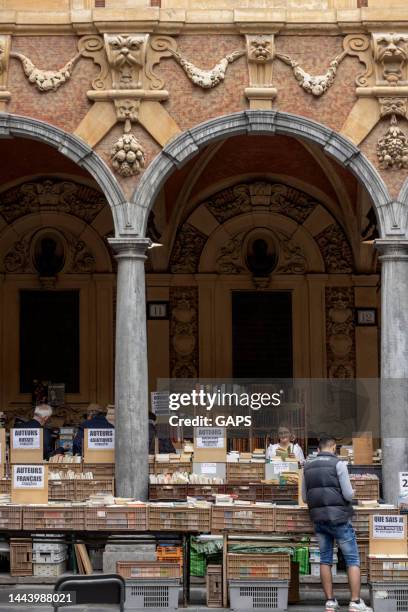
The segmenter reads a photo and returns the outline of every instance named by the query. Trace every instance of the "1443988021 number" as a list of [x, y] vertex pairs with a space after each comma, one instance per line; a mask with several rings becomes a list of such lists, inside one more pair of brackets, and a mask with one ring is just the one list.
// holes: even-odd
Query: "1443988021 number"
[[70, 592], [59, 593], [49, 592], [51, 593], [37, 592], [31, 593], [8, 593], [8, 602], [11, 604], [60, 604], [75, 604], [75, 594]]

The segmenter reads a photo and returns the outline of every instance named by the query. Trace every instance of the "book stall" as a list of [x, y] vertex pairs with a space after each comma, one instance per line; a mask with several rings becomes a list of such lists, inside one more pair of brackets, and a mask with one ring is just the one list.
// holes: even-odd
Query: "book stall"
[[[8, 558], [9, 572], [16, 581], [26, 579], [52, 581], [66, 572], [88, 574], [96, 572], [118, 573], [126, 580], [128, 609], [144, 609], [148, 593], [155, 593], [157, 607], [177, 609], [180, 596], [187, 605], [191, 580], [205, 580], [207, 606], [242, 610], [259, 609], [257, 602], [264, 601], [264, 609], [286, 610], [289, 603], [299, 602], [299, 585], [319, 580], [320, 555], [309, 514], [301, 498], [302, 469], [293, 456], [280, 452], [268, 462], [264, 447], [242, 452], [229, 447], [225, 428], [197, 427], [192, 440], [185, 442], [177, 454], [158, 453], [149, 457], [149, 502], [116, 497], [114, 479], [114, 429], [106, 436], [85, 435], [84, 458], [61, 454], [43, 462], [41, 452], [41, 435], [27, 433], [23, 436], [10, 432], [10, 460], [3, 459], [0, 483], [0, 528], [3, 538], [0, 561]], [[356, 438], [351, 446], [340, 449], [342, 458], [354, 468], [353, 459], [368, 445], [362, 469], [351, 474], [355, 497], [354, 527], [357, 535], [363, 580], [370, 585], [375, 612], [389, 612], [392, 598], [408, 597], [408, 569], [406, 517], [399, 513], [399, 508], [380, 503], [380, 479], [370, 468], [377, 454], [372, 451], [370, 435], [362, 441]], [[333, 576], [345, 571], [340, 552], [335, 551]], [[3, 429], [0, 439], [7, 439]]]

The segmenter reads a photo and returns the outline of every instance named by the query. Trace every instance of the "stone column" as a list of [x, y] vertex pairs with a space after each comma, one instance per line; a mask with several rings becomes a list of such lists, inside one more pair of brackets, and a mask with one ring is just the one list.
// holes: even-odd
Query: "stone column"
[[151, 243], [148, 238], [109, 238], [110, 243], [118, 262], [117, 279], [116, 329], [115, 383], [116, 469], [115, 470], [117, 495], [123, 497], [133, 497], [143, 500], [147, 499], [148, 491], [148, 377], [145, 292], [145, 273], [144, 266], [147, 248]]
[[380, 250], [381, 272], [381, 394], [381, 430], [383, 457], [383, 483], [385, 500], [389, 503], [396, 503], [399, 492], [399, 471], [408, 471], [408, 293], [408, 240], [376, 240], [376, 247]]

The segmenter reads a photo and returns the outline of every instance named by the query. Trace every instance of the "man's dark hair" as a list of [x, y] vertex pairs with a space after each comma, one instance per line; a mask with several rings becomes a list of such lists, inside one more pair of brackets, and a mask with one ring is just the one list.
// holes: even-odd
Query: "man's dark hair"
[[337, 443], [336, 439], [333, 435], [325, 434], [321, 436], [320, 435], [318, 447], [320, 451], [327, 447]]

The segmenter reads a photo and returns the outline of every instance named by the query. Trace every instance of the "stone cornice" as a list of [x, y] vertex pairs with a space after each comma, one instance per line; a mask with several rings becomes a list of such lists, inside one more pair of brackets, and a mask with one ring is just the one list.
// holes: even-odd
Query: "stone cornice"
[[297, 34], [303, 31], [308, 34], [334, 35], [355, 32], [369, 32], [384, 27], [395, 30], [406, 29], [408, 24], [408, 8], [370, 8], [318, 11], [308, 10], [258, 9], [210, 10], [161, 9], [153, 7], [120, 10], [105, 8], [59, 11], [35, 11], [0, 10], [0, 33], [17, 35], [84, 34], [125, 31], [168, 34], [189, 33], [274, 33]]

